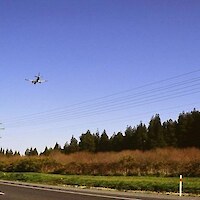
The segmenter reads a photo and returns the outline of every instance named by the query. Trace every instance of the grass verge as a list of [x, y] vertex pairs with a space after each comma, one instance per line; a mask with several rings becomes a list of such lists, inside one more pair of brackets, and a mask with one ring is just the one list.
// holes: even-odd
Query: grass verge
[[[78, 186], [95, 187], [99, 187], [110, 188], [120, 190], [140, 190], [144, 191], [165, 192], [173, 192], [178, 193], [179, 185], [179, 177], [160, 177], [138, 176], [94, 176], [72, 175], [58, 175], [54, 174], [32, 173], [14, 173], [10, 172], [8, 173], [0, 172], [0, 180], [20, 181], [32, 183], [36, 183], [52, 185], [67, 185]], [[183, 178], [183, 192], [186, 193], [196, 194], [200, 194], [200, 178], [193, 178]]]

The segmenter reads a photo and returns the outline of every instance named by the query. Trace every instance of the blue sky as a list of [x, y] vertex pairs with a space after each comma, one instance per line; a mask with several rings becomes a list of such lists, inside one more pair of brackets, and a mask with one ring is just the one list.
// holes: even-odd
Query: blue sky
[[[76, 0], [41, 0], [27, 1], [1, 0], [0, 5], [0, 87], [1, 91], [0, 106], [0, 120], [5, 128], [1, 133], [0, 147], [7, 148], [24, 152], [26, 148], [35, 147], [40, 151], [44, 150], [45, 146], [53, 147], [57, 141], [62, 145], [74, 135], [78, 139], [80, 135], [89, 129], [93, 132], [106, 130], [109, 136], [116, 132], [125, 130], [127, 125], [135, 126], [142, 121], [147, 124], [152, 116], [159, 113], [163, 121], [170, 118], [177, 119], [179, 113], [183, 111], [190, 111], [194, 108], [199, 108], [198, 78], [200, 74], [200, 37], [200, 1], [196, 0]], [[39, 71], [48, 82], [40, 85], [33, 85], [23, 79], [28, 78], [33, 78]]]

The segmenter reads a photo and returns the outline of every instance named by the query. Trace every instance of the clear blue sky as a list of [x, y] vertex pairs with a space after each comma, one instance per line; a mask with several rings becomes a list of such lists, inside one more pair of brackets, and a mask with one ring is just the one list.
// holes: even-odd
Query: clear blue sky
[[[0, 5], [0, 120], [5, 128], [1, 133], [0, 147], [18, 150], [23, 153], [26, 148], [35, 147], [40, 151], [44, 150], [45, 146], [52, 147], [57, 142], [63, 146], [65, 142], [70, 140], [73, 135], [77, 138], [88, 129], [92, 132], [99, 130], [100, 135], [105, 128], [110, 137], [114, 132], [124, 131], [127, 125], [135, 126], [142, 121], [148, 125], [149, 120], [154, 114], [159, 113], [163, 121], [170, 118], [177, 119], [179, 113], [183, 111], [191, 111], [194, 107], [199, 109], [199, 96], [200, 56], [200, 0], [76, 0], [41, 0], [27, 1], [1, 0]], [[26, 78], [33, 78], [39, 71], [48, 82], [40, 85], [34, 85], [24, 80]]]

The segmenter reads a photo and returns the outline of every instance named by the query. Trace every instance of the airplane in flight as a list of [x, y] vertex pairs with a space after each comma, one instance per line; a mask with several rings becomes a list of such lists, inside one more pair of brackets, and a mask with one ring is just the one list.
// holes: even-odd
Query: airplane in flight
[[39, 84], [46, 82], [47, 82], [47, 80], [43, 80], [41, 77], [40, 73], [37, 73], [39, 74], [34, 77], [36, 78], [32, 80], [30, 79], [26, 79], [24, 80], [29, 81], [34, 84], [41, 83]]

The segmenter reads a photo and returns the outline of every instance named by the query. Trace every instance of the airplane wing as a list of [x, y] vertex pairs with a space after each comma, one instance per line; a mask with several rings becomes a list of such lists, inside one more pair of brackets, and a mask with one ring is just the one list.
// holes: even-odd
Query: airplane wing
[[27, 81], [33, 82], [32, 81], [34, 80], [28, 79], [24, 79]]
[[26, 81], [30, 81], [31, 83], [36, 84], [37, 82], [37, 81], [29, 79], [25, 79]]

